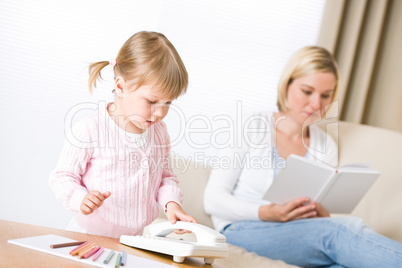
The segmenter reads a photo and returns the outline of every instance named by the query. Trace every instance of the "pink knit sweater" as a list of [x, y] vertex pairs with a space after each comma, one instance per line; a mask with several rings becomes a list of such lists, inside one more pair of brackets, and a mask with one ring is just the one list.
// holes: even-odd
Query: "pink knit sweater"
[[[95, 114], [77, 123], [67, 135], [66, 140], [55, 169], [50, 175], [49, 184], [56, 197], [66, 208], [77, 212], [77, 222], [90, 233], [107, 236], [118, 237], [123, 234], [132, 235], [142, 234], [143, 228], [154, 220], [159, 214], [158, 203], [163, 209], [170, 200], [180, 204], [184, 196], [178, 187], [178, 181], [171, 168], [169, 160], [170, 142], [165, 123], [161, 122], [151, 125], [147, 132], [138, 139], [130, 139], [130, 134], [117, 126], [107, 112], [106, 107], [103, 107]], [[89, 215], [83, 215], [80, 211], [80, 205], [85, 195], [93, 189], [102, 192], [111, 191], [111, 196], [105, 200], [102, 206]]]

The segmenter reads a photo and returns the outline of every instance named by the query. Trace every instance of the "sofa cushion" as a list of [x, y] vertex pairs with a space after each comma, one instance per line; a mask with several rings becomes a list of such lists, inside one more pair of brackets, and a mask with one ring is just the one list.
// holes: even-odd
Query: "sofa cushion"
[[355, 124], [351, 123], [341, 122], [339, 126], [339, 160], [340, 165], [348, 164], [357, 162], [370, 163], [372, 167], [378, 170], [381, 174], [379, 178], [358, 205], [352, 213], [352, 215], [362, 218], [366, 223], [375, 229], [379, 233], [396, 240], [402, 243], [402, 174], [401, 170], [402, 158], [402, 134], [397, 132], [374, 127]]

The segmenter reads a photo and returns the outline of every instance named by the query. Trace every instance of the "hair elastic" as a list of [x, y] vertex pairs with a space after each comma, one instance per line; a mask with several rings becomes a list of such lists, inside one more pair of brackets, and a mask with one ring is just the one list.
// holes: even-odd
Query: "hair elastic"
[[116, 64], [116, 59], [111, 59], [113, 60], [109, 60], [109, 64], [113, 66], [113, 68]]

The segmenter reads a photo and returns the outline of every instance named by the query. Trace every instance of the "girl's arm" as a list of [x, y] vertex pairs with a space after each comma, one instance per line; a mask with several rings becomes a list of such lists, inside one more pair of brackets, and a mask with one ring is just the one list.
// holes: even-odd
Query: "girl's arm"
[[171, 223], [174, 223], [179, 220], [182, 221], [194, 222], [197, 223], [196, 219], [184, 212], [181, 205], [183, 198], [183, 194], [178, 185], [178, 181], [177, 177], [173, 172], [170, 161], [170, 139], [166, 129], [165, 125], [162, 121], [160, 125], [164, 134], [164, 142], [163, 153], [165, 161], [162, 166], [163, 166], [162, 176], [161, 181], [160, 187], [158, 193], [158, 201], [161, 207], [164, 208], [166, 215]]
[[163, 172], [162, 173], [162, 178], [160, 186], [158, 193], [158, 202], [161, 207], [165, 209], [165, 213], [167, 208], [167, 204], [170, 202], [174, 202], [181, 206], [183, 198], [183, 194], [178, 185], [179, 182], [176, 175], [173, 172], [169, 164], [169, 167], [164, 168]]
[[170, 160], [170, 140], [165, 123], [162, 121], [154, 127], [157, 127], [163, 137], [163, 147], [158, 150], [162, 150], [162, 154], [164, 158], [162, 166], [163, 167], [162, 174], [161, 182], [159, 186], [157, 199], [160, 206], [162, 209], [163, 207], [166, 213], [167, 204], [170, 202], [174, 202], [181, 206], [183, 198], [183, 194], [178, 185], [179, 182], [176, 175], [173, 172]]
[[93, 152], [93, 145], [89, 141], [89, 136], [88, 131], [85, 125], [80, 123], [73, 127], [71, 131], [67, 134], [64, 146], [60, 154], [58, 162], [55, 169], [50, 173], [49, 184], [56, 197], [62, 204], [65, 208], [75, 211], [80, 211], [81, 204], [84, 198], [89, 193], [82, 183], [81, 176], [85, 173], [88, 162], [89, 162]]
[[166, 206], [166, 215], [168, 219], [172, 224], [176, 223], [176, 221], [184, 221], [197, 223], [197, 220], [193, 217], [184, 212], [184, 211], [181, 206], [174, 202], [169, 202]]

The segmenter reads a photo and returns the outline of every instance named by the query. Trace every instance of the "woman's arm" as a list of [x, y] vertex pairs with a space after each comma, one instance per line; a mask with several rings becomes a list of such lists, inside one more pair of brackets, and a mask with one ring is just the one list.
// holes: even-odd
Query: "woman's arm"
[[226, 157], [230, 159], [229, 164], [216, 169], [213, 169], [210, 175], [209, 180], [204, 193], [204, 208], [207, 213], [229, 221], [248, 220], [258, 220], [258, 212], [260, 205], [255, 203], [238, 198], [233, 195], [234, 190], [237, 182], [242, 170], [240, 165], [235, 165], [235, 155], [237, 154], [240, 159], [243, 157], [246, 151], [239, 149], [225, 149], [219, 157]]
[[240, 175], [241, 169], [216, 169], [212, 171], [204, 195], [204, 206], [207, 213], [229, 221], [250, 220], [258, 220], [267, 221], [284, 222], [306, 218], [321, 216], [319, 203], [307, 203], [311, 200], [305, 197], [295, 199], [284, 205], [273, 204], [263, 205], [243, 200], [234, 196], [232, 193], [236, 185], [238, 176]]

